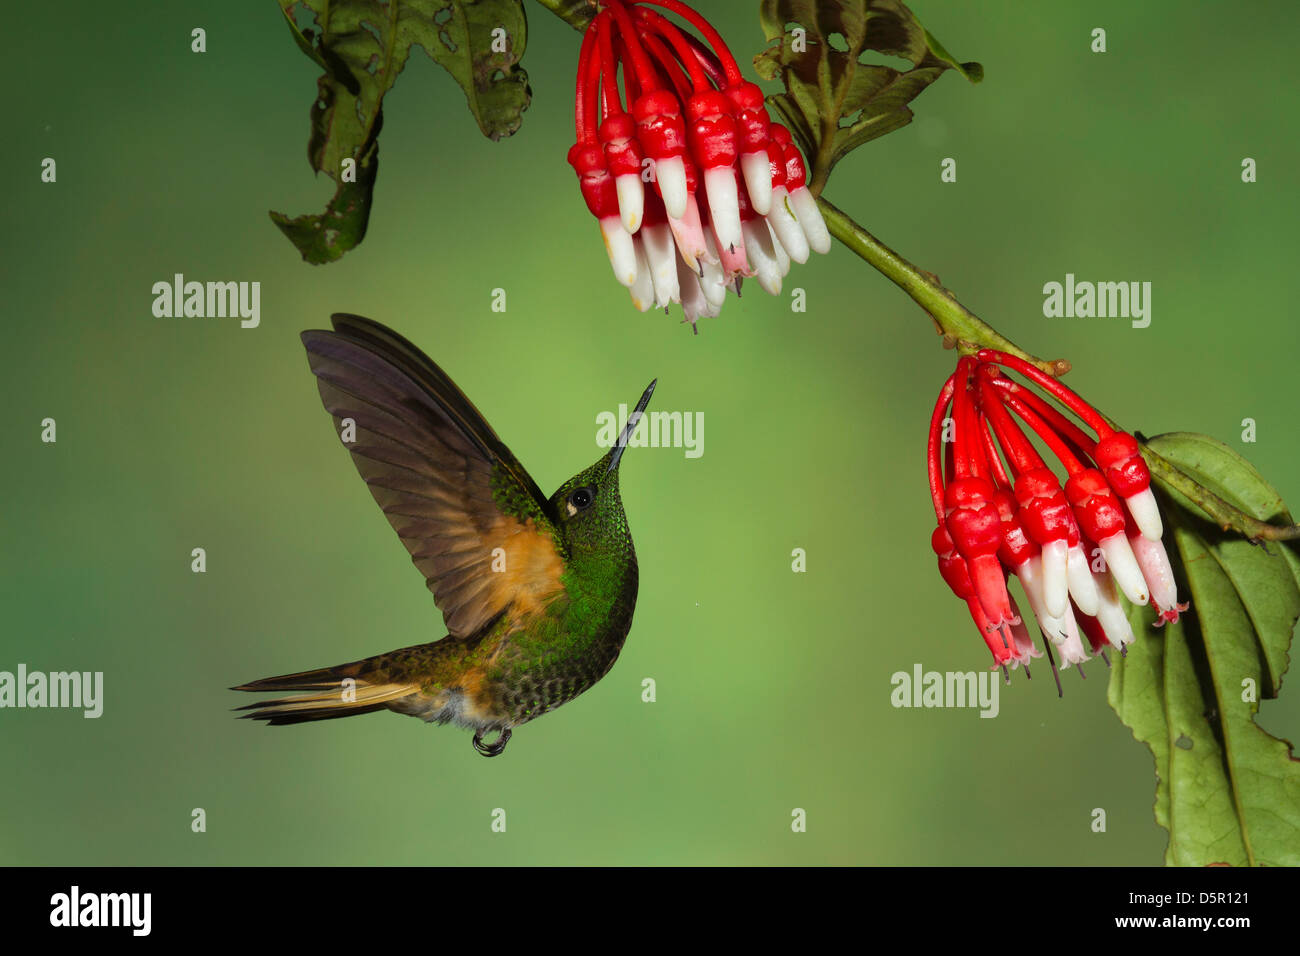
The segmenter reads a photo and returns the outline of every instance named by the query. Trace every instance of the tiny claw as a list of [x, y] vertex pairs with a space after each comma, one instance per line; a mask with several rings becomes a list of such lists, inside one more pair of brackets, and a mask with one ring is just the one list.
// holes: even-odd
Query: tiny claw
[[472, 741], [475, 749], [478, 753], [486, 757], [492, 757], [502, 754], [513, 733], [509, 728], [501, 729], [497, 740], [490, 744], [483, 744], [482, 739], [482, 731], [476, 732]]

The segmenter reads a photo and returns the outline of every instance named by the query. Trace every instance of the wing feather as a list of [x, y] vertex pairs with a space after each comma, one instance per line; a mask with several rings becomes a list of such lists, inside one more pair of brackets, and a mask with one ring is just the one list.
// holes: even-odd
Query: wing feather
[[426, 580], [453, 636], [469, 637], [514, 604], [520, 611], [535, 608], [562, 590], [563, 552], [554, 517], [535, 482], [451, 379], [417, 348], [385, 326], [357, 316], [334, 315], [335, 331], [309, 331], [301, 334], [325, 409], [334, 417], [338, 435], [349, 419], [356, 439], [345, 444], [361, 477]]

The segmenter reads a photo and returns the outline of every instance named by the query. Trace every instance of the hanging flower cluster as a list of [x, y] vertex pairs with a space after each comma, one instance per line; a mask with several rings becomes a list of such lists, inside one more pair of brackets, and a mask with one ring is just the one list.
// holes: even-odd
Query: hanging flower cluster
[[[1110, 428], [1103, 416], [1067, 387], [1030, 364], [1000, 351], [984, 350], [974, 357], [963, 357], [941, 391], [932, 416], [928, 445], [929, 478], [938, 524], [931, 541], [944, 580], [967, 605], [998, 667], [1039, 657], [1006, 582], [1011, 573], [1018, 577], [1042, 631], [1061, 654], [1062, 668], [1088, 660], [1080, 631], [1095, 654], [1108, 644], [1121, 650], [1135, 638], [1118, 593], [1136, 605], [1155, 604], [1158, 625], [1175, 621], [1188, 605], [1179, 603], [1171, 567], [1162, 539], [1163, 529], [1148, 470], [1133, 435]], [[1095, 433], [1095, 439], [1051, 402], [1006, 375], [1005, 368], [1036, 384]], [[1022, 424], [1047, 447], [1068, 475], [1064, 485], [1039, 454]]]
[[[598, 219], [615, 278], [630, 290], [634, 305], [642, 311], [679, 302], [692, 327], [699, 316], [718, 316], [729, 289], [739, 295], [741, 278], [753, 276], [764, 290], [777, 295], [792, 261], [804, 263], [812, 250], [825, 254], [830, 249], [830, 235], [806, 182], [806, 167], [787, 129], [769, 121], [760, 87], [745, 80], [720, 34], [698, 13], [678, 0], [605, 0], [584, 34], [578, 65], [575, 111], [576, 143], [567, 154], [590, 212]], [[698, 31], [703, 41], [650, 7], [659, 7], [680, 17]]]

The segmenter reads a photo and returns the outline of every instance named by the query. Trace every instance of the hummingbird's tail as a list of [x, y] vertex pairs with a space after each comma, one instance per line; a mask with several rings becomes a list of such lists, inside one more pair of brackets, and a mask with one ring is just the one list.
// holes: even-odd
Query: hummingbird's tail
[[387, 709], [393, 703], [420, 692], [418, 683], [396, 680], [365, 666], [379, 659], [371, 659], [333, 667], [262, 679], [231, 688], [235, 690], [260, 692], [269, 691], [315, 691], [248, 705], [236, 709], [253, 711], [242, 716], [248, 719], [264, 720], [273, 726], [346, 717]]

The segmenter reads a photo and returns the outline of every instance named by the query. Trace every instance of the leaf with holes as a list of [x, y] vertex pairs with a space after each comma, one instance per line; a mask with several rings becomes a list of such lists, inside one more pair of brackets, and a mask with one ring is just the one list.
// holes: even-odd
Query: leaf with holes
[[[1218, 527], [1191, 501], [1168, 486], [1158, 484], [1171, 560], [1191, 610], [1163, 631], [1153, 631], [1153, 611], [1134, 607], [1129, 617], [1140, 638], [1113, 670], [1108, 699], [1123, 721], [1154, 752], [1157, 772], [1156, 820], [1170, 832], [1166, 861], [1175, 865], [1300, 865], [1300, 762], [1291, 756], [1291, 744], [1267, 733], [1254, 722], [1260, 699], [1277, 697], [1300, 604], [1300, 562], [1289, 544], [1258, 546]], [[1175, 433], [1152, 438], [1148, 446], [1214, 493], [1261, 520], [1292, 522], [1280, 498], [1251, 465], [1226, 446], [1201, 434]]]
[[273, 211], [271, 217], [309, 263], [320, 264], [337, 259], [364, 239], [377, 173], [378, 137], [382, 124], [382, 100], [404, 68], [413, 46], [420, 46], [459, 83], [482, 133], [495, 141], [516, 132], [531, 96], [525, 71], [518, 65], [527, 44], [526, 18], [519, 0], [279, 0], [287, 23], [297, 46], [323, 70], [312, 109], [308, 156], [313, 169], [330, 177], [338, 188], [323, 214], [292, 217]]
[[[764, 79], [782, 79], [787, 91], [769, 98], [811, 162], [810, 188], [819, 192], [834, 165], [855, 148], [908, 124], [914, 116], [908, 104], [949, 68], [973, 82], [980, 82], [984, 72], [978, 63], [958, 63], [898, 0], [761, 0], [760, 19], [770, 47], [755, 58], [755, 67]], [[864, 60], [870, 52], [906, 59], [913, 67], [905, 70]]]

